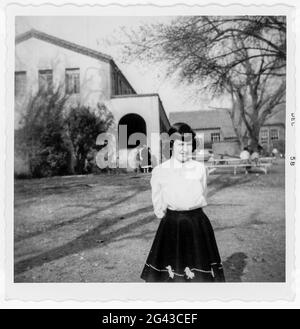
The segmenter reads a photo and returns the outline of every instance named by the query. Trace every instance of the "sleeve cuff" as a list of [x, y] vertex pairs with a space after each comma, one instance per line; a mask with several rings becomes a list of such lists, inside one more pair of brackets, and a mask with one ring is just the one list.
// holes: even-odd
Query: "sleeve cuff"
[[165, 215], [166, 211], [160, 210], [162, 211], [156, 211], [155, 214], [158, 219], [162, 219]]

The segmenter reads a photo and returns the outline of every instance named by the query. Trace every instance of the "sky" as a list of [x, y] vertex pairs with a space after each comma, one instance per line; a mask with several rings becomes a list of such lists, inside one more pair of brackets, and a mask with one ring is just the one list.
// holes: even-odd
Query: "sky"
[[138, 93], [157, 93], [159, 94], [167, 114], [172, 111], [184, 111], [207, 110], [213, 107], [227, 107], [231, 105], [226, 98], [220, 99], [212, 99], [211, 95], [195, 96], [195, 89], [191, 86], [188, 87], [183, 84], [165, 78], [164, 72], [165, 68], [164, 64], [160, 64], [152, 65], [136, 61], [129, 63], [123, 63], [121, 60], [120, 45], [109, 42], [112, 40], [121, 40], [121, 27], [130, 28], [136, 28], [142, 24], [159, 22], [161, 23], [170, 21], [172, 17], [163, 16], [159, 17], [143, 16], [128, 17], [124, 16], [115, 16], [111, 17], [105, 16], [18, 16], [16, 19], [16, 34], [22, 33], [34, 28], [54, 36], [100, 51], [113, 57], [115, 61], [131, 84]]

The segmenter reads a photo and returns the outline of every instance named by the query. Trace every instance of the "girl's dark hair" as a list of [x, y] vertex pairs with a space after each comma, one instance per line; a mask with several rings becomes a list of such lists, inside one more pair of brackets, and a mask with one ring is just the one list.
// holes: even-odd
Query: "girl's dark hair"
[[196, 149], [197, 145], [196, 134], [188, 124], [180, 122], [177, 123], [173, 124], [168, 131], [168, 135], [172, 138], [170, 141], [170, 148], [172, 151], [174, 140], [176, 140], [189, 141], [191, 137], [192, 141], [192, 151], [194, 152]]

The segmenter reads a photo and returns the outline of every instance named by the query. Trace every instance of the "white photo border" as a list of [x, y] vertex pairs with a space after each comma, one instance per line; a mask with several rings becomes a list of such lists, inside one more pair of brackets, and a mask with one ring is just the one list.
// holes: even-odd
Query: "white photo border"
[[[296, 93], [295, 76], [296, 72], [295, 65], [295, 7], [282, 4], [274, 5], [247, 5], [235, 4], [223, 6], [218, 4], [188, 6], [184, 4], [175, 4], [171, 6], [145, 5], [132, 5], [124, 6], [116, 3], [109, 5], [80, 6], [73, 4], [59, 6], [49, 3], [42, 5], [19, 5], [16, 3], [6, 6], [7, 29], [6, 40], [6, 135], [5, 202], [5, 234], [6, 240], [5, 261], [6, 299], [11, 300], [37, 301], [46, 300], [63, 301], [67, 300], [86, 301], [177, 301], [181, 300], [190, 301], [205, 301], [210, 300], [229, 301], [233, 300], [256, 301], [292, 300], [295, 296], [294, 278], [295, 272], [295, 167], [290, 166], [290, 157], [295, 155], [295, 128], [291, 126], [291, 114], [296, 112], [295, 97]], [[203, 283], [188, 285], [179, 284], [142, 283], [14, 283], [13, 272], [13, 208], [14, 192], [13, 188], [14, 150], [14, 89], [14, 85], [15, 17], [20, 15], [31, 16], [45, 15], [50, 16], [125, 16], [206, 15], [219, 13], [223, 15], [286, 15], [288, 24], [287, 39], [288, 56], [287, 63], [286, 145], [285, 193], [286, 235], [286, 283], [227, 283], [209, 284]]]

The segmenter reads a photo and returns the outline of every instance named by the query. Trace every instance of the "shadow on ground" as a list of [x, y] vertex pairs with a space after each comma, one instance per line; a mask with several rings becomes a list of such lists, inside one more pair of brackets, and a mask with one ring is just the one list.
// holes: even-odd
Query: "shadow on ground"
[[[136, 221], [113, 231], [103, 234], [102, 232], [120, 221], [121, 217], [123, 219], [133, 218], [149, 212], [154, 208], [150, 205], [125, 214], [121, 214], [113, 218], [107, 218], [104, 222], [73, 240], [63, 245], [27, 259], [16, 262], [14, 270], [16, 276], [34, 267], [39, 266], [72, 254], [76, 254], [82, 251], [105, 245], [118, 241], [137, 238], [152, 239], [155, 232], [147, 230], [134, 234], [135, 230], [140, 228], [156, 219], [154, 214], [143, 217], [143, 219]], [[137, 188], [131, 195], [119, 200], [116, 200], [108, 206], [100, 207], [95, 207], [88, 213], [82, 216], [79, 216], [63, 222], [53, 224], [45, 229], [27, 233], [17, 237], [16, 241], [27, 239], [46, 232], [52, 231], [63, 226], [74, 224], [94, 217], [106, 209], [114, 206], [123, 202], [127, 202], [140, 192], [150, 188], [147, 184]], [[223, 264], [227, 282], [228, 281], [236, 282], [240, 281], [246, 264], [245, 259], [248, 257], [243, 253], [235, 253], [228, 258]], [[252, 180], [249, 176], [232, 178], [224, 175], [220, 175], [210, 181], [212, 187], [209, 193], [209, 197], [221, 190], [228, 187], [244, 184]]]
[[[36, 230], [31, 232], [21, 234], [15, 237], [15, 242], [17, 242], [30, 238], [34, 237], [38, 235], [46, 233], [68, 225], [72, 225], [77, 223], [90, 218], [104, 211], [120, 204], [120, 203], [127, 202], [132, 198], [133, 198], [141, 192], [143, 191], [143, 189], [139, 189], [135, 191], [130, 195], [116, 201], [106, 206], [102, 207], [94, 207], [90, 205], [79, 205], [78, 203], [73, 206], [79, 207], [78, 206], [84, 207], [88, 209], [93, 209], [93, 210], [82, 216], [75, 217], [69, 220], [57, 222], [41, 229]], [[105, 226], [109, 223], [105, 222]], [[70, 206], [66, 206], [66, 208], [68, 207]], [[121, 214], [120, 217], [122, 216]]]
[[208, 193], [208, 198], [209, 198], [221, 190], [226, 188], [245, 184], [252, 181], [254, 177], [250, 175], [236, 176], [223, 175], [219, 175], [215, 178], [211, 179], [209, 183], [212, 187]]
[[[144, 213], [146, 213], [152, 210], [152, 205], [144, 208], [136, 210], [132, 212], [108, 219], [108, 220], [75, 239], [63, 245], [45, 252], [33, 257], [20, 261], [15, 264], [14, 272], [16, 276], [36, 266], [41, 266], [44, 264], [72, 254], [76, 254], [89, 249], [106, 245], [116, 241], [119, 241], [122, 236], [126, 234], [131, 233], [138, 228], [155, 220], [155, 215], [146, 216], [141, 220], [134, 222], [114, 231], [102, 234], [103, 230], [108, 228], [108, 222], [110, 227], [111, 226], [119, 222], [121, 216], [124, 220]], [[138, 237], [148, 238], [149, 232], [142, 232]]]
[[226, 282], [240, 282], [243, 280], [241, 280], [244, 270], [246, 266], [246, 259], [248, 258], [246, 254], [242, 252], [237, 252], [228, 257], [224, 263], [223, 261], [223, 265], [225, 276]]

